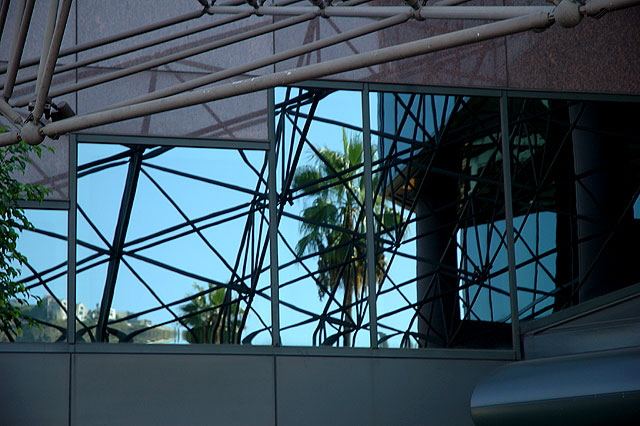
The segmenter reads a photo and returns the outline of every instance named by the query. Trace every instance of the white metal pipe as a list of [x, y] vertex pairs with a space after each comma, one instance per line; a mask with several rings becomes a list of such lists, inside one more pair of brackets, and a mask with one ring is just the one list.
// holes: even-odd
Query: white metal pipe
[[461, 6], [457, 7], [447, 6], [422, 7], [419, 12], [422, 19], [454, 19], [477, 20], [502, 20], [540, 12], [545, 13], [551, 13], [555, 6]]
[[[49, 8], [46, 26], [44, 31], [41, 55], [37, 77], [38, 82], [42, 81], [44, 71], [48, 53], [50, 48], [56, 21], [59, 3], [59, 0], [50, 0]], [[38, 86], [36, 83], [35, 93], [38, 94]]]
[[53, 76], [55, 65], [57, 61], [72, 2], [72, 0], [63, 0], [51, 43], [41, 81], [38, 81], [38, 89], [34, 109], [32, 113], [34, 122], [37, 122], [41, 117], [43, 113], [46, 100]]
[[44, 135], [53, 136], [79, 130], [190, 106], [285, 85], [295, 84], [299, 82], [323, 77], [360, 68], [367, 67], [451, 48], [475, 43], [533, 29], [544, 28], [550, 25], [549, 14], [540, 12], [533, 14], [478, 26], [385, 48], [306, 66], [290, 70], [248, 79], [195, 92], [186, 93], [160, 99], [100, 112], [77, 116], [45, 125], [41, 130]]
[[602, 11], [611, 11], [623, 9], [630, 7], [635, 6], [640, 4], [640, 0], [593, 0], [580, 7], [581, 11], [583, 11], [586, 15], [591, 16], [601, 16]]
[[234, 14], [250, 12], [257, 15], [292, 16], [296, 16], [305, 13], [316, 12], [326, 17], [345, 17], [382, 18], [407, 13], [414, 13], [424, 19], [455, 19], [478, 20], [500, 20], [540, 12], [551, 12], [554, 6], [462, 6], [458, 7], [444, 6], [425, 6], [416, 11], [409, 6], [381, 6], [349, 7], [331, 6], [321, 9], [315, 6], [296, 6], [284, 7], [264, 6], [257, 8], [249, 6], [211, 6], [208, 10], [216, 14]]
[[[130, 30], [104, 38], [80, 44], [61, 50], [59, 55], [60, 57], [82, 52], [94, 48], [117, 42], [122, 40], [140, 35], [169, 26], [177, 24], [193, 19], [198, 18], [202, 16], [202, 11], [195, 11], [190, 13]], [[31, 58], [20, 63], [21, 68], [38, 64], [39, 58]], [[0, 67], [0, 72], [6, 71], [6, 68]]]
[[3, 0], [1, 5], [0, 8], [0, 41], [1, 41], [5, 26], [10, 1], [8, 0]]
[[[310, 11], [289, 21], [281, 21], [222, 40], [218, 40], [210, 43], [160, 58], [155, 59], [107, 74], [51, 91], [50, 97], [54, 97], [74, 92], [163, 65], [178, 60], [218, 48], [262, 34], [289, 26], [313, 18], [312, 13], [318, 15], [324, 13], [320, 8], [313, 7], [297, 7], [293, 9], [305, 10]], [[477, 19], [486, 19], [490, 16], [506, 19], [537, 12], [550, 12], [554, 9], [548, 5], [540, 7], [464, 7], [464, 9], [474, 9], [461, 15], [477, 16]], [[374, 7], [381, 12], [385, 12], [380, 16], [385, 16], [388, 10], [400, 11], [396, 16], [406, 14], [414, 14], [414, 10], [409, 7]], [[421, 8], [420, 12], [421, 17], [426, 9], [435, 10], [434, 15], [462, 8], [442, 7]], [[243, 9], [245, 13], [237, 16], [238, 19], [250, 16], [255, 9], [235, 6], [219, 6], [224, 8]], [[15, 106], [26, 106], [29, 101], [28, 97], [15, 101]], [[356, 9], [352, 7], [336, 6], [334, 10], [345, 10]], [[291, 9], [288, 7], [271, 7], [271, 9]]]
[[[61, 88], [52, 90], [49, 94], [51, 98], [71, 93], [121, 78], [130, 75], [173, 62], [235, 43], [265, 34], [312, 19], [316, 16], [310, 13], [300, 16], [291, 18], [287, 20], [280, 21], [220, 40], [216, 40], [212, 42], [159, 58], [155, 59], [91, 79], [86, 80]], [[228, 24], [245, 18], [251, 16], [250, 12], [245, 14], [233, 16], [222, 19], [215, 24], [217, 26]], [[16, 100], [13, 104], [18, 107], [23, 107], [29, 104], [30, 97], [24, 97]]]
[[[179, 16], [130, 30], [104, 38], [80, 44], [61, 50], [58, 57], [66, 56], [117, 42], [125, 39], [134, 37], [160, 29], [170, 26], [179, 24], [203, 16], [204, 11], [198, 10]], [[20, 68], [22, 68], [38, 64], [39, 58], [32, 58], [20, 63]], [[245, 4], [243, 0], [239, 0], [231, 2], [225, 6]], [[0, 66], [0, 74], [8, 69], [4, 66]], [[292, 2], [291, 0], [282, 3], [283, 6]]]
[[18, 132], [13, 131], [15, 132], [0, 133], [0, 146], [4, 146], [16, 144], [17, 143], [21, 141], [20, 137], [18, 133]]
[[16, 21], [16, 29], [13, 47], [11, 52], [11, 56], [9, 61], [3, 94], [4, 98], [7, 100], [11, 98], [20, 62], [23, 52], [29, 26], [34, 8], [35, 0], [26, 0], [26, 4], [24, 1], [20, 4], [19, 11], [24, 4], [24, 9], [20, 20]]
[[23, 121], [22, 117], [0, 96], [0, 113], [11, 121], [17, 125], [21, 125]]
[[[54, 97], [70, 93], [117, 79], [186, 58], [207, 52], [261, 35], [304, 22], [314, 18], [316, 15], [311, 13], [310, 13], [280, 21], [222, 39], [181, 51], [159, 58], [153, 59], [149, 61], [94, 78], [51, 91], [50, 96]], [[21, 98], [15, 102], [15, 106], [25, 106], [30, 101], [26, 98]], [[236, 16], [228, 18], [233, 21], [250, 16], [250, 14]]]
[[283, 61], [349, 40], [405, 22], [410, 19], [410, 16], [405, 14], [378, 21], [341, 33], [287, 50], [275, 54], [240, 66], [234, 67], [220, 71], [201, 77], [190, 80], [178, 85], [157, 91], [111, 106], [109, 109], [125, 106], [160, 98], [184, 92], [248, 72]]
[[[168, 35], [139, 44], [110, 52], [68, 64], [59, 66], [55, 68], [54, 75], [89, 65], [123, 55], [164, 43], [191, 35], [199, 33], [215, 28], [228, 22], [215, 21], [211, 23], [176, 33]], [[17, 85], [27, 83], [35, 80], [37, 76], [32, 75], [15, 81]]]

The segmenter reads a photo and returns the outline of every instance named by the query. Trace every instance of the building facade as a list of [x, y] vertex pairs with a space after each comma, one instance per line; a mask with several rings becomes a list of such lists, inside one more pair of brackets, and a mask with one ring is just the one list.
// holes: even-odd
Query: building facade
[[638, 256], [640, 163], [640, 10], [634, 1], [570, 3], [388, 2], [212, 4], [206, 1], [120, 2], [2, 1], [0, 62], [3, 72], [2, 143], [27, 142], [52, 147], [33, 160], [23, 181], [45, 185], [51, 191], [42, 204], [22, 203], [35, 229], [23, 232], [19, 245], [28, 259], [20, 278], [54, 315], [36, 319], [42, 331], [5, 337], [0, 345], [2, 424], [186, 424], [369, 425], [628, 424], [637, 414], [640, 380]]

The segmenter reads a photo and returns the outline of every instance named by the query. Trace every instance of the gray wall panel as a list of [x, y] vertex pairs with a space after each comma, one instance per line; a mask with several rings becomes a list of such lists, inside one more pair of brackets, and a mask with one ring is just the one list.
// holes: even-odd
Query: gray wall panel
[[473, 425], [470, 415], [469, 402], [474, 386], [481, 377], [504, 363], [500, 361], [481, 361], [459, 360], [314, 357], [281, 357], [277, 359], [278, 407], [278, 426], [309, 425], [381, 425]]
[[74, 354], [73, 425], [135, 425], [139, 424], [168, 425], [268, 425], [274, 424], [273, 379], [273, 362], [271, 357], [187, 355], [160, 355], [148, 354], [140, 355], [118, 354]]
[[14, 353], [0, 353], [0, 424], [4, 426], [19, 426], [42, 425], [55, 426], [68, 424], [69, 405], [68, 401], [69, 391], [69, 354], [36, 354]]
[[331, 425], [335, 426], [350, 425], [372, 425], [374, 420], [373, 361], [369, 358], [283, 357], [277, 359], [277, 373], [278, 393], [277, 397], [279, 426], [312, 425]]
[[500, 361], [446, 360], [442, 359], [378, 359], [374, 361], [375, 425], [440, 425], [473, 426], [470, 415], [469, 402], [476, 383], [487, 374], [505, 363]]
[[479, 380], [508, 361], [453, 359], [386, 358], [377, 356], [355, 356], [349, 351], [345, 355], [261, 354], [128, 353], [0, 353], [0, 425], [190, 425], [277, 425], [282, 426], [405, 425], [472, 426], [469, 405], [472, 390]]

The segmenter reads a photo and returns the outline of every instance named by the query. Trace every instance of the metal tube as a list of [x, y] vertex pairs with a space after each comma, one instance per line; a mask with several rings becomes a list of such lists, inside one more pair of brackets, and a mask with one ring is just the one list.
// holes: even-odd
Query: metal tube
[[[201, 17], [205, 13], [201, 10], [183, 15], [123, 32], [109, 37], [92, 41], [61, 50], [58, 57], [66, 56], [117, 42], [129, 38], [137, 36], [160, 29]], [[24, 61], [20, 64], [20, 68], [22, 68], [38, 64], [39, 58], [33, 58]], [[231, 1], [227, 6], [244, 4], [243, 0]], [[278, 5], [283, 6], [298, 0], [289, 0]], [[6, 67], [0, 66], [0, 73], [6, 71]]]
[[[173, 34], [168, 35], [160, 38], [116, 51], [111, 52], [91, 58], [65, 65], [60, 66], [55, 69], [54, 74], [56, 74], [64, 72], [116, 57], [157, 45], [198, 33], [229, 23], [228, 21], [219, 21]], [[21, 79], [16, 79], [16, 85], [27, 83], [36, 80], [37, 76], [32, 75]], [[360, 3], [364, 0], [358, 0], [342, 3], [340, 5], [356, 4]], [[281, 3], [284, 5], [292, 1]], [[5, 86], [0, 84], [0, 89]], [[20, 66], [26, 66], [24, 62]], [[236, 22], [234, 20], [230, 22]]]
[[0, 98], [0, 113], [7, 118], [17, 125], [22, 125], [23, 121], [22, 117], [2, 98]]
[[10, 1], [8, 0], [3, 0], [1, 5], [0, 8], [0, 41], [1, 41], [6, 21]]
[[510, 303], [512, 327], [512, 344], [514, 351], [516, 360], [521, 360], [519, 316], [517, 288], [515, 246], [513, 220], [512, 190], [511, 175], [511, 156], [509, 134], [508, 101], [506, 94], [503, 93], [500, 99], [500, 117], [502, 140], [503, 174], [505, 213], [505, 228], [508, 258], [508, 269], [509, 283]]
[[115, 109], [73, 117], [45, 125], [41, 130], [46, 135], [56, 135], [147, 115], [204, 103], [216, 100], [267, 89], [282, 85], [287, 85], [356, 69], [452, 48], [551, 25], [548, 14], [544, 13], [535, 14], [478, 26], [385, 48], [280, 72], [235, 82], [199, 91], [176, 95], [170, 97]]
[[21, 140], [18, 132], [9, 132], [5, 133], [0, 133], [0, 146], [5, 146], [15, 144], [19, 142]]
[[365, 209], [366, 231], [366, 274], [368, 289], [369, 317], [370, 325], [370, 342], [371, 348], [378, 348], [377, 313], [377, 304], [376, 261], [376, 249], [374, 235], [373, 203], [372, 174], [372, 152], [371, 145], [369, 91], [366, 83], [362, 95], [363, 138], [364, 172], [363, 176], [365, 189]]
[[[110, 52], [104, 54], [65, 65], [59, 66], [55, 68], [54, 74], [57, 74], [89, 65], [123, 55], [140, 50], [151, 47], [174, 40], [211, 29], [215, 28], [223, 24], [219, 22], [214, 22], [177, 33], [168, 35], [133, 46]], [[38, 76], [33, 75], [16, 80], [16, 85], [27, 83], [35, 80]]]
[[26, 5], [23, 1], [24, 7], [24, 11], [22, 15], [22, 19], [17, 21], [16, 34], [9, 62], [3, 95], [6, 100], [10, 99], [13, 93], [14, 86], [28, 31], [34, 7], [35, 0], [26, 0]]
[[60, 12], [56, 25], [42, 76], [42, 80], [37, 82], [38, 89], [33, 115], [34, 122], [36, 122], [41, 118], [49, 89], [52, 81], [54, 68], [57, 61], [60, 48], [72, 2], [72, 0], [63, 0], [62, 6]]
[[348, 7], [331, 6], [323, 9], [313, 6], [300, 6], [284, 7], [264, 6], [257, 8], [249, 6], [211, 6], [209, 10], [217, 14], [234, 14], [250, 12], [257, 15], [292, 16], [313, 12], [318, 13], [325, 17], [348, 17], [381, 18], [409, 13], [416, 14], [425, 19], [458, 19], [497, 20], [506, 19], [538, 12], [551, 12], [555, 6], [467, 6], [461, 7], [439, 6], [428, 6], [416, 11], [409, 6], [382, 6]]
[[[62, 88], [52, 91], [50, 96], [54, 97], [70, 93], [140, 72], [169, 63], [206, 52], [235, 43], [297, 24], [315, 18], [315, 14], [310, 13], [303, 15], [280, 21], [251, 30], [220, 40], [218, 40], [160, 58], [155, 59], [91, 79], [87, 80]], [[23, 106], [27, 105], [29, 101], [25, 98], [21, 98], [15, 102], [15, 106]], [[226, 18], [230, 22], [236, 21], [249, 16], [250, 14]]]
[[424, 7], [420, 9], [420, 16], [425, 19], [455, 19], [478, 20], [500, 20], [507, 19], [539, 12], [550, 13], [554, 10], [554, 6], [463, 6], [459, 7], [443, 6], [434, 6], [430, 7]]
[[[43, 36], [43, 42], [40, 60], [37, 77], [37, 81], [41, 82], [42, 80], [48, 53], [50, 48], [56, 21], [59, 3], [59, 0], [50, 0], [47, 22]], [[38, 84], [36, 84], [35, 93], [38, 94]], [[20, 84], [19, 80], [17, 83]]]
[[589, 16], [601, 16], [602, 11], [611, 11], [618, 10], [634, 6], [640, 4], [640, 0], [592, 0], [580, 7], [581, 12], [582, 12]]
[[239, 66], [213, 73], [202, 77], [196, 78], [175, 86], [150, 93], [113, 106], [108, 109], [110, 109], [160, 98], [183, 92], [200, 87], [270, 65], [295, 57], [326, 47], [345, 41], [349, 40], [392, 26], [405, 22], [410, 18], [409, 15], [400, 15], [383, 20], [374, 22], [355, 29], [341, 33], [294, 48]]
[[[61, 50], [59, 54], [60, 57], [82, 52], [93, 48], [117, 42], [122, 40], [140, 35], [169, 26], [174, 25], [193, 19], [198, 18], [202, 16], [202, 11], [195, 11], [190, 13], [162, 21], [131, 30], [126, 31], [109, 37], [88, 42]], [[24, 61], [20, 64], [20, 68], [36, 65], [40, 58], [32, 58]], [[0, 72], [4, 72], [6, 68], [0, 67]]]

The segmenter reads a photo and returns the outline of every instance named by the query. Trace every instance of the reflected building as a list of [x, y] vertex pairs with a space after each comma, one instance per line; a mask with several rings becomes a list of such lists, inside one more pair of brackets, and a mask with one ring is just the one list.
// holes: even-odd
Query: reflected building
[[[515, 264], [518, 277], [519, 302], [526, 307], [520, 312], [521, 319], [530, 320], [548, 315], [638, 282], [632, 259], [637, 256], [636, 233], [638, 218], [634, 216], [633, 204], [639, 182], [633, 171], [638, 160], [634, 155], [637, 129], [631, 117], [637, 113], [637, 105], [632, 103], [574, 102], [551, 100], [513, 99], [508, 106], [514, 131], [509, 137], [513, 169], [513, 220], [521, 226], [517, 231]], [[380, 95], [380, 148], [388, 162], [397, 161], [389, 175], [393, 201], [414, 210], [416, 218], [417, 300], [425, 300], [419, 326], [423, 346], [445, 347], [463, 345], [479, 333], [485, 337], [475, 342], [496, 344], [499, 340], [511, 346], [510, 336], [495, 329], [504, 321], [493, 316], [498, 312], [509, 312], [507, 272], [504, 268], [505, 255], [489, 246], [493, 231], [504, 232], [505, 213], [501, 183], [503, 173], [500, 158], [500, 113], [497, 99], [432, 95], [403, 95], [385, 93]], [[496, 333], [495, 338], [487, 339], [487, 334]]]

